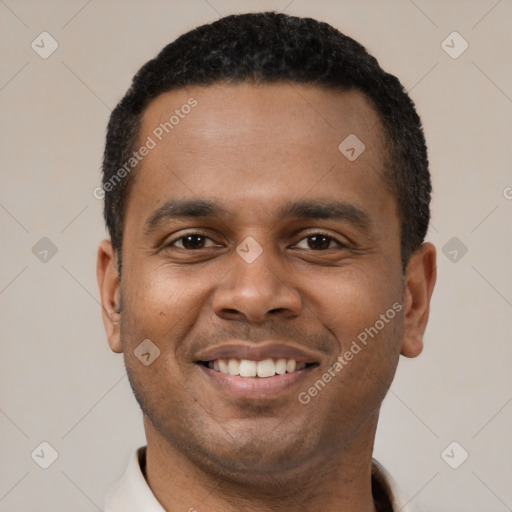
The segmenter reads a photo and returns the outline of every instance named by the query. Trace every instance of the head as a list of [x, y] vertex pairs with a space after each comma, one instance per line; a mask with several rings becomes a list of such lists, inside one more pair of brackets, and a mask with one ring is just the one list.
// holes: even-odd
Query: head
[[[146, 428], [200, 466], [233, 475], [267, 478], [271, 472], [300, 470], [307, 461], [320, 461], [364, 437], [368, 441], [374, 431], [380, 405], [392, 380], [400, 353], [413, 358], [421, 352], [435, 276], [435, 249], [424, 241], [428, 226], [431, 187], [426, 147], [419, 116], [398, 79], [382, 70], [376, 60], [361, 45], [324, 22], [273, 13], [233, 15], [192, 30], [164, 48], [136, 74], [129, 90], [113, 112], [108, 127], [103, 167], [106, 224], [111, 238], [100, 246], [98, 266], [104, 321], [112, 350], [123, 353], [131, 385], [145, 415]], [[307, 365], [289, 391], [270, 393], [232, 392], [211, 377], [213, 361], [232, 355], [230, 344], [250, 359], [261, 349], [261, 356], [279, 354], [301, 352]], [[140, 361], [141, 350], [146, 354], [147, 365]]]

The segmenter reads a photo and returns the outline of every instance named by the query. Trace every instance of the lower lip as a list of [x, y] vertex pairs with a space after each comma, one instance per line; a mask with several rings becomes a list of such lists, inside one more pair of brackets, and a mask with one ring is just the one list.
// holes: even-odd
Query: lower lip
[[206, 377], [216, 386], [231, 396], [250, 399], [269, 398], [289, 391], [305, 380], [310, 373], [316, 366], [309, 367], [290, 373], [262, 378], [258, 377], [243, 377], [226, 374], [209, 368], [200, 364], [197, 365]]

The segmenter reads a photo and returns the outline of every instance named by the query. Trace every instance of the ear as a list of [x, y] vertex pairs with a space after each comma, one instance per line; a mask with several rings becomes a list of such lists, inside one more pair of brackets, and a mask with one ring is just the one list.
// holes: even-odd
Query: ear
[[404, 318], [404, 336], [401, 354], [410, 358], [418, 356], [423, 348], [423, 336], [428, 322], [430, 301], [436, 280], [437, 273], [436, 260], [436, 250], [434, 245], [430, 243], [425, 243], [412, 255], [408, 264], [405, 279]]
[[102, 308], [102, 316], [104, 325], [111, 350], [117, 353], [121, 353], [122, 349], [120, 333], [120, 321], [121, 317], [120, 306], [120, 282], [117, 270], [117, 258], [110, 240], [103, 240], [99, 246], [97, 260], [97, 277], [100, 293]]

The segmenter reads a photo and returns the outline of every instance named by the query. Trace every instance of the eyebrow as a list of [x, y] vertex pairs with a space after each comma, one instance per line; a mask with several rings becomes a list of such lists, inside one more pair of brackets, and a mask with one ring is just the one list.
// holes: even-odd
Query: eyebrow
[[207, 200], [194, 200], [174, 199], [165, 203], [154, 211], [145, 222], [145, 232], [148, 234], [155, 230], [160, 224], [167, 220], [172, 220], [190, 218], [202, 218], [226, 215], [230, 212], [216, 202]]
[[286, 203], [281, 210], [280, 217], [294, 217], [308, 219], [327, 219], [344, 220], [357, 226], [364, 229], [369, 229], [371, 222], [369, 215], [365, 212], [352, 204], [341, 201], [300, 200]]
[[[371, 224], [370, 216], [359, 208], [349, 203], [338, 201], [304, 200], [286, 202], [278, 212], [278, 218], [319, 219], [325, 219], [344, 220], [363, 229], [369, 229]], [[219, 203], [214, 201], [197, 199], [174, 199], [165, 203], [154, 211], [145, 222], [145, 233], [149, 234], [165, 221], [194, 218], [220, 217], [229, 215], [230, 211]]]

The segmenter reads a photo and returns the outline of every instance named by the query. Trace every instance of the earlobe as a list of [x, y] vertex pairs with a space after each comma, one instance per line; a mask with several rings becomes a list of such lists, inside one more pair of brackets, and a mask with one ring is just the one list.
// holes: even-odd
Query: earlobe
[[109, 344], [112, 351], [118, 353], [122, 353], [122, 348], [120, 335], [121, 305], [120, 282], [117, 270], [117, 260], [115, 252], [109, 240], [105, 240], [100, 243], [98, 251], [97, 264], [97, 277], [102, 308], [102, 317]]
[[436, 279], [436, 250], [434, 245], [430, 243], [424, 243], [411, 257], [407, 269], [405, 280], [404, 315], [404, 336], [401, 353], [406, 357], [416, 357], [423, 351], [423, 336], [428, 322], [430, 302]]

